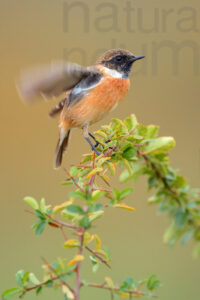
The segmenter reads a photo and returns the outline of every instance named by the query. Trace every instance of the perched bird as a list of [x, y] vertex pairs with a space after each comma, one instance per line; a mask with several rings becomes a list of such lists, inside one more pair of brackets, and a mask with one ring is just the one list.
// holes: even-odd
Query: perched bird
[[55, 108], [48, 114], [53, 117], [60, 112], [60, 120], [59, 124], [60, 132], [59, 140], [57, 145], [54, 165], [55, 169], [61, 165], [63, 153], [66, 149], [68, 145], [71, 128], [83, 128], [84, 137], [98, 156], [99, 153], [89, 137], [95, 139], [92, 134], [88, 130], [88, 126], [100, 120], [110, 111], [112, 111], [125, 96], [130, 86], [129, 76], [133, 63], [138, 60], [144, 58], [144, 56], [135, 56], [129, 51], [122, 49], [113, 49], [106, 52], [99, 58], [95, 64], [89, 67], [83, 67], [73, 63], [59, 62], [51, 65], [26, 72], [22, 76], [18, 85], [18, 89], [22, 98], [27, 102], [33, 102], [40, 96], [47, 98], [58, 96], [66, 92], [65, 98], [61, 100]]

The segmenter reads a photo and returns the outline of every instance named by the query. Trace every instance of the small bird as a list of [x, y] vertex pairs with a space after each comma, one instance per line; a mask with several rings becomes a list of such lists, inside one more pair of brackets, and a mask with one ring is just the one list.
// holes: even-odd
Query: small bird
[[99, 58], [95, 64], [89, 67], [84, 67], [74, 63], [62, 62], [58, 62], [42, 68], [42, 67], [26, 72], [22, 75], [18, 85], [18, 90], [23, 100], [28, 103], [34, 102], [40, 96], [47, 98], [55, 97], [65, 93], [65, 96], [49, 114], [52, 118], [60, 112], [60, 118], [59, 125], [60, 131], [59, 140], [57, 145], [54, 166], [56, 169], [61, 165], [63, 153], [68, 146], [70, 134], [72, 128], [82, 128], [84, 137], [98, 156], [100, 154], [91, 140], [90, 137], [95, 140], [94, 136], [88, 131], [88, 127], [92, 124], [100, 120], [109, 112], [116, 108], [119, 102], [123, 100], [129, 88], [130, 84], [129, 76], [133, 63], [138, 60], [144, 58], [144, 56], [135, 56], [129, 51], [122, 49], [113, 49], [107, 51]]

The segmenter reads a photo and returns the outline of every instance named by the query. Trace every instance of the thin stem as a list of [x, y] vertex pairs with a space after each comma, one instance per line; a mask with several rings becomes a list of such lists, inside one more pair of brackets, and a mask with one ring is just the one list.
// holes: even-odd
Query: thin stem
[[[26, 289], [27, 292], [32, 290], [36, 289], [41, 286], [44, 286], [48, 280], [44, 281], [43, 281], [38, 284], [35, 285], [31, 287], [27, 288]], [[58, 280], [59, 278], [59, 276], [54, 276], [56, 277], [52, 277], [51, 280], [54, 281]]]
[[73, 183], [79, 188], [77, 189], [81, 189], [79, 190], [84, 193], [84, 189], [80, 186], [74, 177], [69, 174], [71, 173], [67, 170], [65, 170], [67, 174], [70, 178], [71, 180], [72, 178]]
[[109, 268], [111, 269], [111, 267], [106, 260], [105, 260], [97, 253], [87, 246], [85, 246], [85, 250], [86, 249], [91, 253], [103, 263]]
[[[50, 215], [46, 214], [47, 217], [53, 221], [51, 223], [50, 221], [50, 226], [56, 227], [58, 228], [59, 227], [66, 227], [72, 229], [77, 230], [80, 228], [74, 225], [72, 225], [68, 223], [58, 220], [54, 218]], [[30, 210], [24, 210], [30, 214], [34, 215], [34, 212]], [[57, 227], [58, 226], [54, 226], [54, 224], [58, 224], [59, 226]]]
[[[56, 274], [56, 272], [54, 268], [52, 267], [51, 266], [46, 259], [42, 257], [43, 262], [46, 264], [50, 271], [51, 269], [52, 273]], [[63, 285], [67, 286], [70, 291], [74, 294], [74, 291], [69, 284], [68, 284], [64, 281], [62, 280], [60, 275], [57, 275], [60, 280], [62, 284]]]
[[112, 193], [112, 190], [109, 190], [101, 188], [93, 188], [94, 191], [103, 191], [107, 193]]
[[[96, 176], [96, 174], [92, 175], [92, 176], [89, 181], [89, 185], [90, 185], [92, 191], [93, 191], [95, 178]], [[95, 151], [93, 155], [92, 169], [95, 169]]]
[[88, 165], [79, 164], [77, 165], [72, 165], [78, 168], [83, 168], [84, 169], [88, 168], [92, 168], [92, 166]]
[[68, 223], [58, 220], [54, 218], [53, 219], [51, 215], [47, 215], [53, 222], [63, 227], [66, 227], [72, 229], [77, 230], [80, 228], [74, 225], [72, 225]]
[[[113, 292], [114, 291], [120, 291], [120, 288], [116, 287], [112, 288], [106, 285], [105, 283], [101, 284], [92, 283], [88, 283], [87, 286], [90, 287], [96, 288], [103, 289]], [[135, 290], [131, 290], [126, 292], [127, 293], [130, 295], [137, 295], [139, 297], [147, 295], [143, 292], [142, 292]], [[152, 296], [153, 298], [157, 298], [157, 296]], [[81, 285], [83, 286], [84, 284], [82, 283]]]
[[[78, 263], [77, 261], [76, 268], [76, 278], [74, 294], [74, 300], [79, 300], [80, 298], [80, 293], [81, 283], [82, 285], [81, 280], [81, 261], [79, 261]], [[78, 249], [78, 254], [81, 255], [82, 255], [83, 249], [83, 242], [84, 234], [84, 230], [85, 229], [81, 228], [79, 230], [79, 239], [80, 245]]]
[[146, 162], [150, 164], [155, 173], [156, 177], [161, 180], [164, 186], [172, 195], [174, 199], [178, 204], [180, 207], [181, 205], [180, 199], [177, 197], [177, 193], [176, 190], [172, 189], [169, 185], [166, 179], [161, 173], [157, 166], [152, 162], [151, 161], [149, 157], [143, 152], [139, 150], [137, 151], [139, 155], [143, 157]]

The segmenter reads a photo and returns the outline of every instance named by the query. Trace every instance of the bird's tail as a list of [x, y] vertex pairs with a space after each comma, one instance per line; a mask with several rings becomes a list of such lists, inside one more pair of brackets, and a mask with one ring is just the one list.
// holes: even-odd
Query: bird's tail
[[54, 168], [56, 168], [60, 167], [61, 163], [62, 163], [62, 159], [64, 151], [66, 150], [69, 142], [70, 132], [70, 130], [67, 130], [61, 129], [60, 133], [60, 137], [58, 141], [57, 147], [56, 148], [56, 152], [54, 164]]

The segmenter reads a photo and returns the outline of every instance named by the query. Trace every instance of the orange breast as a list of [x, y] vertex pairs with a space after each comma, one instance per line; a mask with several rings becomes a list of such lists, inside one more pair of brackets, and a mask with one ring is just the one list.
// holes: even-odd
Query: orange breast
[[66, 128], [75, 127], [82, 127], [86, 123], [92, 124], [103, 118], [105, 114], [106, 114], [116, 106], [125, 96], [128, 90], [131, 82], [127, 79], [118, 78], [114, 78], [110, 76], [106, 76], [95, 88], [90, 91], [88, 95], [87, 95], [82, 99], [77, 104], [73, 106], [67, 111], [63, 111], [61, 118], [61, 126]]

